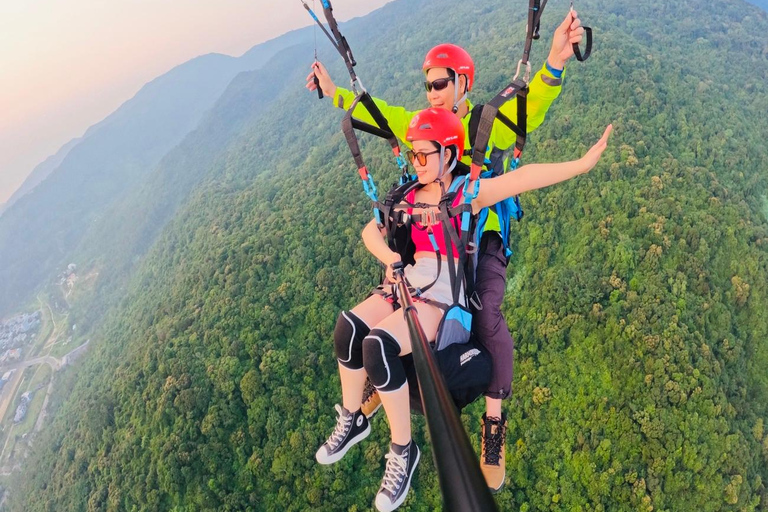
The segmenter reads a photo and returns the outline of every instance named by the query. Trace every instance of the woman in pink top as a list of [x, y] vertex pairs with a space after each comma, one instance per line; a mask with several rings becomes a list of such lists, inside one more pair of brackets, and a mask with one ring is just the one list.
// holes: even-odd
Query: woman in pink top
[[[378, 391], [391, 429], [391, 443], [384, 476], [375, 503], [379, 511], [393, 511], [405, 500], [413, 473], [420, 457], [420, 451], [411, 438], [410, 409], [408, 382], [401, 358], [412, 353], [408, 327], [402, 313], [380, 295], [372, 295], [352, 310], [340, 313], [334, 336], [342, 388], [343, 407], [336, 406], [339, 415], [335, 429], [315, 455], [320, 464], [331, 464], [341, 459], [348, 450], [371, 432], [368, 420], [360, 410], [365, 382], [368, 377]], [[411, 204], [437, 205], [456, 177], [457, 155], [463, 155], [465, 135], [461, 121], [449, 111], [440, 109], [426, 109], [415, 116], [408, 130], [407, 139], [414, 149], [409, 153], [420, 185], [408, 200]], [[474, 214], [509, 197], [564, 181], [590, 170], [595, 166], [606, 146], [612, 127], [608, 126], [600, 140], [581, 159], [562, 163], [525, 165], [514, 172], [481, 181], [478, 195], [471, 203]], [[405, 275], [412, 288], [419, 288], [435, 282], [421, 297], [448, 304], [452, 303], [452, 292], [446, 264], [442, 264], [439, 276], [437, 257], [431, 242], [426, 235], [426, 226], [417, 226], [410, 233], [416, 247], [415, 264], [405, 267]], [[392, 264], [402, 261], [400, 254], [392, 251], [374, 220], [363, 229], [363, 241], [370, 252], [387, 267], [387, 278], [393, 279]], [[417, 301], [416, 307], [421, 325], [428, 339], [434, 341], [444, 310], [431, 304]], [[438, 224], [434, 232], [442, 259], [448, 257], [441, 230]], [[421, 218], [429, 218], [429, 208], [423, 208]], [[454, 251], [450, 257], [458, 257]]]

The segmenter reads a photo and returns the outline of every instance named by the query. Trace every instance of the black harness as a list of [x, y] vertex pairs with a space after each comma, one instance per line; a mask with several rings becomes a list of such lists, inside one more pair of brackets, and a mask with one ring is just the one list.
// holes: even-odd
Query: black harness
[[[472, 180], [478, 179], [483, 166], [487, 163], [485, 157], [493, 125], [497, 119], [517, 135], [513, 156], [515, 160], [519, 159], [525, 146], [527, 138], [527, 98], [531, 69], [529, 58], [533, 41], [539, 39], [540, 23], [543, 12], [548, 0], [529, 0], [528, 21], [523, 55], [518, 64], [516, 74], [511, 83], [485, 105], [478, 105], [473, 109], [470, 124], [470, 139], [474, 144], [473, 148], [470, 153], [473, 157], [470, 172]], [[588, 27], [584, 27], [587, 37], [586, 51], [582, 54], [577, 44], [573, 43], [573, 49], [577, 60], [584, 62], [592, 52], [592, 30]], [[515, 123], [499, 111], [501, 107], [513, 98], [517, 98], [517, 118]], [[520, 72], [524, 66], [525, 72], [521, 79]], [[573, 10], [573, 2], [570, 9]]]
[[[330, 33], [309, 6], [302, 0], [303, 5], [323, 31], [344, 61], [350, 76], [352, 89], [355, 94], [355, 99], [349, 107], [341, 123], [343, 132], [353, 158], [358, 168], [358, 172], [363, 182], [364, 190], [374, 204], [374, 215], [379, 226], [383, 226], [383, 219], [376, 205], [378, 201], [378, 194], [373, 178], [369, 172], [363, 158], [355, 130], [359, 130], [387, 140], [395, 157], [396, 162], [401, 172], [401, 183], [411, 180], [408, 168], [408, 164], [402, 156], [399, 144], [385, 117], [361, 82], [355, 71], [356, 62], [346, 38], [342, 35], [338, 27], [330, 0], [322, 0], [324, 14], [330, 29]], [[359, 103], [369, 112], [377, 125], [372, 125], [356, 119], [352, 115]]]
[[[475, 145], [464, 153], [473, 157], [469, 170], [459, 162], [459, 173], [469, 174], [463, 186], [464, 201], [457, 206], [453, 205], [458, 189], [444, 194], [438, 205], [411, 204], [404, 200], [409, 192], [420, 186], [409, 173], [408, 164], [402, 156], [399, 144], [385, 117], [361, 82], [355, 71], [356, 62], [348, 42], [339, 29], [330, 0], [321, 0], [328, 27], [327, 29], [310, 7], [302, 0], [304, 6], [341, 56], [349, 73], [355, 98], [346, 111], [341, 124], [345, 138], [357, 166], [366, 193], [373, 203], [374, 216], [379, 227], [385, 231], [390, 248], [399, 253], [405, 263], [413, 263], [414, 250], [409, 231], [416, 228], [415, 224], [425, 225], [428, 233], [432, 234], [432, 226], [440, 224], [448, 252], [449, 243], [460, 254], [458, 266], [450, 255], [447, 260], [455, 304], [459, 299], [460, 283], [464, 283], [467, 295], [472, 297], [474, 290], [474, 256], [479, 244], [474, 240], [477, 218], [471, 214], [471, 201], [478, 195], [480, 173], [484, 167], [493, 171], [494, 175], [503, 173], [507, 152], [494, 148], [489, 159], [485, 158], [493, 125], [497, 119], [516, 135], [513, 168], [518, 163], [527, 140], [527, 98], [531, 69], [529, 58], [533, 41], [539, 38], [541, 16], [548, 0], [529, 0], [527, 32], [523, 54], [512, 82], [486, 104], [474, 106], [469, 125], [470, 139]], [[390, 190], [383, 202], [379, 201], [377, 188], [362, 156], [356, 129], [387, 140], [392, 150], [401, 173], [399, 185]], [[514, 122], [500, 112], [500, 108], [514, 97], [517, 102], [517, 118]], [[355, 119], [352, 114], [358, 105], [362, 105], [375, 121], [374, 125]], [[587, 48], [583, 55], [574, 43], [574, 52], [578, 60], [583, 61], [590, 55], [592, 43], [591, 29], [585, 27], [587, 34]], [[434, 214], [406, 214], [406, 208], [438, 209]], [[437, 257], [439, 277], [442, 258], [436, 243], [432, 238]], [[474, 190], [470, 191], [470, 182], [474, 182]], [[456, 230], [457, 217], [460, 228]], [[434, 282], [421, 290], [432, 287]], [[524, 66], [525, 73], [519, 76]]]

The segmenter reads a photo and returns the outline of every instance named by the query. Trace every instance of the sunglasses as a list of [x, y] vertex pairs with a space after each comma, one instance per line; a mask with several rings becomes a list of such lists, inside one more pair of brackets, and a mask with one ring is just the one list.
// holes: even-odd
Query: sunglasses
[[439, 153], [439, 149], [434, 151], [425, 153], [426, 152], [415, 152], [410, 150], [405, 153], [409, 161], [413, 162], [417, 160], [421, 166], [426, 166], [428, 157], [433, 154]]
[[433, 90], [440, 91], [446, 88], [448, 84], [454, 82], [454, 78], [450, 77], [443, 78], [437, 79], [431, 82], [426, 80], [424, 83], [427, 92], [431, 92]]

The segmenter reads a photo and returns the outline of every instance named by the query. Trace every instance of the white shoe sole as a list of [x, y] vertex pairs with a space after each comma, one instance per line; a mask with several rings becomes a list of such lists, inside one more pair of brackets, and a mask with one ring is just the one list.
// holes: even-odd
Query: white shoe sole
[[501, 483], [498, 487], [494, 488], [489, 485], [489, 489], [491, 493], [492, 494], [496, 494], [498, 493], [504, 488], [506, 475], [504, 474], [502, 478], [502, 482]]
[[339, 461], [347, 452], [351, 447], [368, 437], [371, 431], [370, 422], [364, 431], [363, 431], [347, 443], [347, 445], [340, 451], [332, 455], [328, 455], [325, 445], [321, 446], [319, 450], [316, 453], [316, 459], [319, 464], [325, 465], [329, 465]]
[[413, 466], [413, 469], [405, 485], [405, 489], [400, 498], [395, 503], [390, 503], [386, 497], [377, 495], [375, 505], [379, 512], [391, 512], [398, 508], [406, 499], [410, 489], [411, 479], [415, 472], [419, 462], [421, 453], [419, 449], [417, 453], [416, 459]]

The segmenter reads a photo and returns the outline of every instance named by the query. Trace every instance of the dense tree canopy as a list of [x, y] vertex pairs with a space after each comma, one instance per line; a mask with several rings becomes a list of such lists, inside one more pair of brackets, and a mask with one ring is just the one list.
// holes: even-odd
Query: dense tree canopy
[[[592, 173], [557, 187], [523, 196], [526, 219], [513, 227], [514, 248], [504, 312], [517, 341], [514, 395], [504, 406], [510, 420], [507, 451], [508, 485], [496, 498], [501, 510], [597, 511], [768, 510], [764, 479], [768, 478], [768, 317], [768, 221], [766, 208], [768, 113], [768, 20], [764, 12], [740, 2], [716, 0], [705, 10], [695, 1], [583, 0], [577, 7], [595, 31], [596, 49], [588, 64], [570, 64], [564, 91], [527, 148], [526, 161], [555, 161], [579, 156], [611, 121], [617, 129], [603, 160]], [[294, 80], [259, 117], [244, 126], [219, 153], [208, 174], [156, 242], [125, 289], [106, 290], [115, 306], [89, 325], [95, 346], [76, 374], [70, 373], [71, 397], [59, 400], [54, 422], [39, 442], [11, 497], [12, 510], [368, 510], [381, 477], [388, 430], [383, 416], [375, 418], [373, 436], [332, 468], [317, 466], [312, 455], [334, 423], [333, 404], [341, 399], [331, 339], [336, 313], [362, 299], [380, 275], [358, 236], [371, 211], [338, 128], [341, 112], [301, 90], [313, 48], [307, 48], [307, 61], [292, 71]], [[521, 48], [524, 14], [521, 3], [441, 1], [440, 8], [456, 12], [438, 25], [413, 21], [430, 19], [436, 3], [424, 0], [400, 0], [372, 16], [367, 27], [348, 33], [367, 86], [378, 96], [416, 108], [425, 103], [419, 85], [421, 56], [432, 44], [448, 40], [467, 46], [480, 71], [474, 99], [485, 101], [508, 80]], [[441, 501], [422, 418], [415, 431], [426, 452], [404, 510], [437, 510]], [[363, 149], [382, 187], [396, 176], [384, 144], [366, 137]], [[549, 5], [533, 62], [546, 56], [547, 36], [566, 11], [556, 3]], [[479, 403], [468, 408], [463, 419], [477, 444]], [[341, 85], [345, 74], [327, 47], [327, 60]]]

